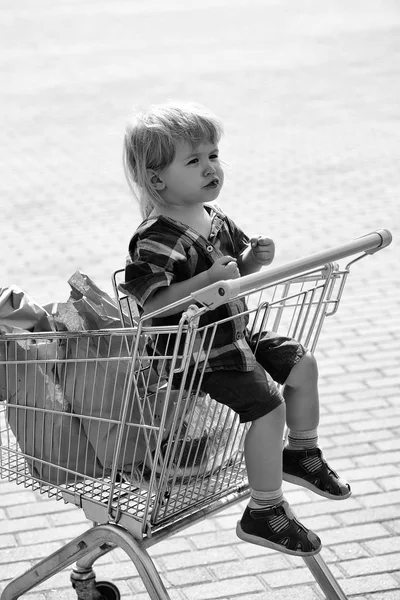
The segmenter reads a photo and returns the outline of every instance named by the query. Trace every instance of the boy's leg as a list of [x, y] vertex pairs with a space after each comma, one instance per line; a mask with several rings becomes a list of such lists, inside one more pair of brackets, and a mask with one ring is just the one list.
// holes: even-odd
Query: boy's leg
[[248, 477], [251, 488], [268, 492], [279, 489], [282, 484], [282, 444], [285, 421], [285, 404], [282, 396], [273, 380], [259, 364], [253, 371], [247, 372], [221, 370], [205, 374], [201, 387], [203, 391], [208, 393], [217, 401], [228, 406], [238, 414], [242, 423], [251, 423], [245, 439], [244, 450]]
[[318, 438], [317, 429], [319, 421], [318, 369], [315, 357], [300, 344], [294, 340], [269, 332], [261, 337], [255, 347], [256, 358], [278, 383], [284, 384], [283, 393], [286, 404], [286, 422], [289, 429], [288, 444], [283, 451], [283, 479], [310, 489], [320, 495], [333, 499], [346, 499], [351, 493], [349, 484], [338, 476], [326, 463], [318, 446]]
[[267, 414], [253, 421], [246, 435], [244, 446], [247, 473], [250, 485], [253, 490], [261, 490], [267, 492], [281, 489], [282, 483], [282, 442], [285, 420], [285, 406], [282, 402], [282, 404]]
[[318, 553], [322, 545], [319, 538], [296, 520], [282, 494], [282, 444], [285, 421], [285, 407], [283, 399], [271, 378], [259, 364], [254, 371], [247, 373], [231, 371], [217, 371], [204, 377], [202, 388], [218, 401], [229, 406], [239, 414], [242, 422], [253, 421], [246, 436], [244, 448], [247, 471], [252, 494], [249, 504], [237, 526], [237, 535], [243, 540], [297, 556], [309, 556]]
[[324, 497], [340, 500], [345, 499], [351, 495], [350, 485], [335, 472], [327, 464], [318, 445], [318, 438], [317, 429], [319, 421], [318, 372], [316, 361], [311, 352], [307, 352], [292, 369], [285, 383], [283, 391], [287, 410], [287, 423], [289, 430], [288, 443], [283, 452], [283, 478], [287, 481], [307, 488]]
[[283, 404], [266, 415], [252, 422], [245, 441], [245, 452], [246, 466], [251, 490], [251, 497], [247, 507], [241, 519], [237, 524], [237, 534], [240, 539], [293, 555], [304, 556], [310, 556], [319, 552], [321, 548], [321, 542], [317, 535], [303, 526], [295, 517], [283, 496], [282, 485], [282, 442], [285, 418], [285, 409]]
[[286, 404], [287, 411], [286, 420], [290, 436], [290, 431], [311, 431], [316, 430], [319, 424], [319, 405], [318, 382], [318, 370], [316, 361], [313, 355], [307, 351], [303, 356], [292, 368], [283, 388], [283, 394]]

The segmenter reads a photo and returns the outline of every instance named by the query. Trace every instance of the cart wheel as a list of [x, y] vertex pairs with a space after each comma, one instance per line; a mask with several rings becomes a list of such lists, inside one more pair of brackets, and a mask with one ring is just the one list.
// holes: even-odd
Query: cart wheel
[[120, 600], [121, 596], [119, 590], [116, 585], [110, 582], [104, 581], [96, 582], [96, 589], [101, 595], [103, 600]]

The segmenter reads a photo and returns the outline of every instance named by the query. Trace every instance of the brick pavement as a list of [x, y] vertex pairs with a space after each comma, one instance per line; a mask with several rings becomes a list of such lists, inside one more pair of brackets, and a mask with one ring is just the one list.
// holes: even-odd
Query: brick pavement
[[[1, 285], [16, 283], [41, 303], [68, 297], [67, 278], [79, 267], [110, 292], [109, 274], [123, 262], [128, 240], [139, 218], [124, 183], [120, 162], [122, 129], [129, 107], [174, 97], [201, 101], [223, 117], [227, 134], [222, 147], [227, 166], [226, 185], [221, 201], [251, 234], [266, 230], [277, 240], [277, 263], [345, 241], [381, 227], [391, 228], [396, 240], [399, 228], [399, 39], [400, 13], [395, 0], [338, 1], [328, 5], [312, 0], [298, 2], [263, 0], [203, 0], [202, 4], [169, 0], [95, 2], [72, 0], [62, 3], [3, 0], [0, 6], [2, 103], [1, 182]], [[400, 410], [399, 406], [400, 318], [397, 274], [398, 254], [396, 242], [389, 249], [355, 265], [340, 312], [326, 324], [318, 347], [322, 396], [321, 440], [329, 459], [353, 482], [354, 495], [344, 503], [330, 502], [289, 486], [285, 489], [299, 516], [319, 533], [324, 543], [323, 555], [349, 597], [359, 600], [397, 600], [400, 596]], [[301, 561], [244, 544], [235, 537], [234, 526], [243, 506], [232, 507], [150, 549], [173, 600], [215, 599], [276, 600], [319, 600], [322, 594]], [[0, 480], [0, 587], [89, 526], [79, 510]], [[98, 578], [116, 580], [124, 598], [148, 598], [131, 562], [118, 550], [97, 562]], [[62, 572], [26, 596], [36, 600], [70, 599], [69, 571]]]

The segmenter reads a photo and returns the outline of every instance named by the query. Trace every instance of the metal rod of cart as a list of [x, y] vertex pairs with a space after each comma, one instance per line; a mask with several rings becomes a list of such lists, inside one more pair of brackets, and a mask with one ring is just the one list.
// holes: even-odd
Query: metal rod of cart
[[[169, 600], [169, 595], [147, 551], [155, 543], [248, 497], [249, 489], [244, 462], [243, 445], [246, 427], [230, 409], [216, 402], [201, 390], [202, 375], [221, 320], [202, 327], [201, 315], [237, 297], [245, 299], [242, 309], [248, 321], [248, 335], [255, 336], [268, 329], [293, 337], [314, 352], [325, 319], [337, 311], [352, 264], [390, 245], [392, 236], [388, 230], [379, 230], [342, 245], [234, 280], [219, 282], [197, 292], [181, 303], [186, 306], [178, 325], [158, 327], [150, 323], [162, 310], [140, 318], [131, 299], [119, 291], [118, 283], [121, 272], [115, 274], [113, 280], [120, 310], [122, 327], [118, 329], [83, 332], [53, 332], [0, 335], [0, 476], [51, 497], [80, 507], [94, 526], [10, 582], [1, 594], [1, 600], [14, 600], [75, 562], [71, 580], [79, 599], [119, 599], [119, 590], [110, 582], [97, 582], [93, 569], [95, 561], [118, 546], [122, 548], [133, 562], [152, 600]], [[320, 555], [303, 559], [328, 600], [345, 600], [346, 596]], [[338, 263], [344, 259], [351, 259], [343, 267]]]

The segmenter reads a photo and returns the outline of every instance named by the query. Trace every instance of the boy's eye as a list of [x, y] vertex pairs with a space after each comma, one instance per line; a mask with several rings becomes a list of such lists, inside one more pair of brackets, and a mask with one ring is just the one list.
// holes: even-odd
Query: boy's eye
[[196, 164], [198, 161], [198, 159], [196, 158], [191, 159], [187, 164], [189, 165], [192, 164]]
[[213, 159], [214, 160], [219, 158], [219, 155], [217, 154], [212, 154], [211, 156], [210, 154], [210, 159]]

